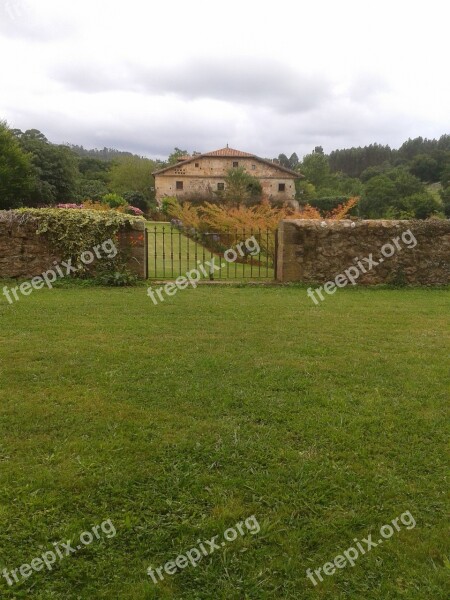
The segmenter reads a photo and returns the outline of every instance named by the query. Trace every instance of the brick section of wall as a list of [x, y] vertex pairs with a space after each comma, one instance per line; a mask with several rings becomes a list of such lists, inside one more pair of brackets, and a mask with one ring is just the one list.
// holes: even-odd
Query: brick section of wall
[[[336, 276], [371, 254], [376, 262], [381, 256], [382, 262], [365, 273], [361, 272], [357, 282], [365, 285], [388, 283], [403, 281], [408, 284], [439, 285], [450, 283], [450, 220], [409, 221], [367, 220], [355, 221], [345, 220], [339, 221], [295, 220], [280, 222], [278, 237], [278, 259], [277, 280], [284, 282], [323, 283], [335, 280]], [[418, 244], [413, 248], [402, 241], [402, 234], [410, 229]], [[391, 257], [385, 257], [381, 252], [382, 247], [388, 243], [393, 244], [395, 251]], [[401, 250], [397, 249], [391, 240], [398, 237]], [[367, 261], [362, 261], [363, 266], [368, 267]], [[385, 253], [392, 252], [386, 248]]]
[[[36, 225], [30, 221], [19, 225], [16, 221], [11, 222], [6, 212], [0, 213], [0, 278], [17, 278], [26, 279], [37, 276], [54, 267], [55, 262], [59, 263], [66, 258], [50, 247], [45, 236], [36, 234]], [[147, 276], [147, 257], [145, 222], [137, 222], [119, 231], [119, 251], [126, 259], [128, 269], [144, 280]], [[91, 251], [91, 248], [86, 248], [86, 251]]]
[[125, 229], [121, 229], [118, 234], [119, 251], [127, 260], [127, 266], [129, 270], [136, 274], [140, 278], [145, 279], [148, 277], [147, 268], [147, 258], [148, 248], [147, 233], [144, 221], [137, 222]]

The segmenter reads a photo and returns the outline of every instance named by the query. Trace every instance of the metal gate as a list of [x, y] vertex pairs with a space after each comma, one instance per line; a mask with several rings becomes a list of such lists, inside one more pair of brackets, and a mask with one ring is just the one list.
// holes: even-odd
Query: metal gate
[[148, 258], [147, 271], [149, 279], [165, 280], [185, 276], [187, 272], [196, 269], [202, 274], [202, 278], [213, 280], [273, 280], [276, 276], [276, 233], [270, 230], [246, 229], [230, 231], [202, 231], [191, 228], [177, 227], [169, 223], [151, 223], [147, 225], [148, 241]]

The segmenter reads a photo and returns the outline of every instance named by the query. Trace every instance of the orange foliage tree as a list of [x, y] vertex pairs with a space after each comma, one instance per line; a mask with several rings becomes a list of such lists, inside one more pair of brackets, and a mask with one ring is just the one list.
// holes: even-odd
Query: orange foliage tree
[[350, 210], [357, 204], [359, 198], [352, 198], [329, 213], [322, 216], [317, 208], [307, 205], [298, 211], [286, 204], [280, 207], [274, 207], [266, 200], [257, 205], [251, 207], [243, 205], [238, 206], [220, 205], [209, 203], [202, 205], [194, 206], [187, 202], [182, 205], [175, 203], [170, 204], [168, 208], [169, 215], [175, 219], [179, 220], [186, 229], [192, 228], [198, 231], [222, 232], [226, 231], [231, 232], [237, 231], [241, 234], [256, 235], [263, 253], [273, 257], [275, 250], [275, 235], [266, 235], [267, 231], [274, 233], [282, 219], [321, 219], [326, 218], [334, 220], [339, 220], [345, 218]]

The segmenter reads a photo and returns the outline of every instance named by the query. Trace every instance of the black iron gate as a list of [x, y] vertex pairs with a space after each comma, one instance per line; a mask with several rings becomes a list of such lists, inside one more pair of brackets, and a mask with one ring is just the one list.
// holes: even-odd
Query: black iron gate
[[276, 275], [276, 233], [270, 230], [255, 229], [214, 232], [177, 227], [169, 223], [149, 223], [147, 227], [148, 237], [148, 261], [147, 270], [149, 278], [163, 280], [185, 276], [187, 272], [196, 268], [204, 279], [217, 280], [273, 280]]

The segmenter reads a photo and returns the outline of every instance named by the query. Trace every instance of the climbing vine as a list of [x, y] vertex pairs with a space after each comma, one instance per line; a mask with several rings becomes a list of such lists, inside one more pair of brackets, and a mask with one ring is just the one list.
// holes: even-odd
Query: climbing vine
[[40, 209], [25, 208], [10, 211], [9, 218], [19, 224], [32, 222], [36, 224], [36, 233], [46, 237], [50, 245], [60, 252], [63, 257], [77, 259], [81, 253], [109, 239], [116, 240], [119, 229], [125, 226], [142, 220], [143, 218], [116, 212], [112, 210], [101, 212], [93, 210], [47, 209]]

